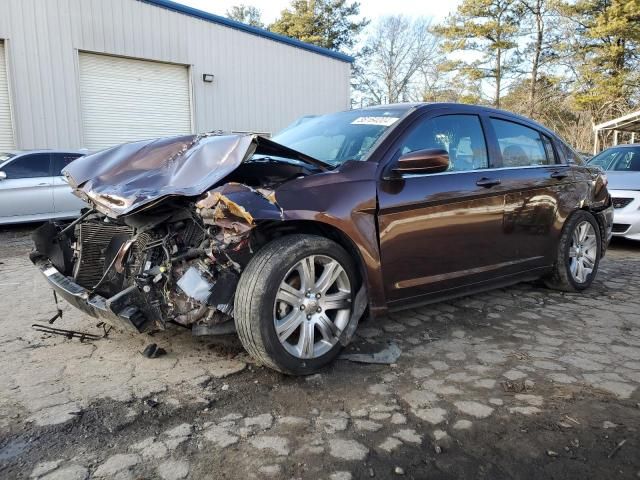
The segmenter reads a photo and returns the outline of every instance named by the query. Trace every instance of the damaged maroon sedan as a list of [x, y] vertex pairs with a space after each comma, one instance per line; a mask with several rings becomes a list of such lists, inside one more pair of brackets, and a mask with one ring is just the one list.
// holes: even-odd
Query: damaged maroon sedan
[[123, 145], [73, 161], [64, 172], [75, 193], [89, 204], [80, 219], [67, 227], [48, 223], [35, 232], [32, 259], [58, 294], [87, 314], [139, 332], [178, 324], [201, 336], [236, 332], [248, 352], [262, 363], [288, 374], [311, 374], [333, 359], [352, 337], [365, 310], [372, 315], [543, 277], [550, 287], [577, 292], [591, 285], [611, 235], [612, 208], [603, 172], [586, 166], [555, 134], [530, 120], [498, 110], [452, 104], [403, 104], [356, 110], [310, 118], [271, 139], [253, 135], [210, 134], [142, 141]]

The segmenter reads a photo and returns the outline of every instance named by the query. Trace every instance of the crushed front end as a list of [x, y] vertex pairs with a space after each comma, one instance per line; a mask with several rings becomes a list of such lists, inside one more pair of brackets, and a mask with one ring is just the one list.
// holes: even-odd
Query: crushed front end
[[[150, 214], [141, 214], [119, 221], [93, 211], [87, 214], [73, 228], [65, 229], [47, 223], [33, 234], [36, 248], [31, 254], [31, 258], [57, 293], [75, 307], [94, 317], [138, 331], [164, 328], [169, 321], [193, 328], [194, 332], [209, 333], [232, 319], [234, 293], [242, 266], [247, 260], [251, 217], [236, 217], [222, 201], [223, 195], [203, 211], [212, 217], [216, 215], [229, 223], [225, 228], [207, 223], [198, 213], [200, 208], [179, 206], [170, 203]], [[243, 214], [242, 206], [234, 213]], [[232, 330], [231, 324], [227, 324], [227, 329]]]
[[259, 148], [275, 148], [264, 138], [260, 144], [255, 136], [228, 136], [206, 135], [127, 144], [71, 163], [65, 173], [76, 194], [86, 200], [89, 206], [78, 220], [69, 226], [47, 223], [33, 233], [35, 247], [30, 257], [59, 296], [89, 315], [138, 332], [165, 328], [170, 321], [189, 328], [196, 334], [220, 334], [233, 332], [233, 300], [240, 274], [252, 255], [251, 239], [256, 222], [245, 206], [267, 220], [282, 220], [282, 211], [277, 205], [272, 187], [302, 174], [304, 168], [285, 165], [279, 167], [263, 162], [245, 166], [237, 172], [238, 167]]

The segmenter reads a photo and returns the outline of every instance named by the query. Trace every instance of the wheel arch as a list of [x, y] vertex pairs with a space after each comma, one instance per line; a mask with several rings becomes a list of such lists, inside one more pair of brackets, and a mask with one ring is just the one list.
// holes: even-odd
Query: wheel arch
[[342, 247], [354, 258], [357, 267], [358, 281], [368, 283], [369, 276], [361, 253], [353, 240], [345, 233], [336, 226], [323, 222], [312, 220], [292, 220], [281, 222], [262, 222], [258, 224], [252, 233], [253, 242], [251, 246], [261, 248], [273, 240], [287, 235], [300, 234], [305, 234], [321, 236], [334, 241]]

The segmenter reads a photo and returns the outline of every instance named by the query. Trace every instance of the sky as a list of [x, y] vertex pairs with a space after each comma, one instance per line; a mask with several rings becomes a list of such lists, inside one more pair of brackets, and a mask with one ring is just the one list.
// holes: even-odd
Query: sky
[[[419, 16], [431, 17], [435, 22], [444, 19], [449, 13], [453, 11], [460, 0], [360, 0], [361, 12], [363, 16], [372, 20], [381, 16], [390, 15], [401, 13], [412, 17]], [[262, 11], [263, 22], [270, 23], [277, 18], [282, 10], [290, 5], [290, 0], [173, 0], [180, 3], [212, 13], [224, 16], [226, 12], [234, 5], [242, 4], [255, 6]]]

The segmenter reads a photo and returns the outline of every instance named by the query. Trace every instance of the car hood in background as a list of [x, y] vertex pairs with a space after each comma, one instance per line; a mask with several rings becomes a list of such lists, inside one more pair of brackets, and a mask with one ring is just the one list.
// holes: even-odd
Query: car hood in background
[[289, 148], [257, 135], [215, 134], [201, 134], [140, 141], [121, 145], [75, 160], [64, 169], [63, 173], [77, 196], [90, 203], [103, 213], [112, 217], [118, 217], [167, 196], [196, 196], [202, 194], [232, 172], [243, 162], [256, 153], [279, 156], [296, 159], [323, 169], [327, 168], [326, 164]]
[[607, 189], [612, 190], [640, 190], [640, 172], [631, 171], [627, 172], [621, 171], [605, 171], [608, 181]]

